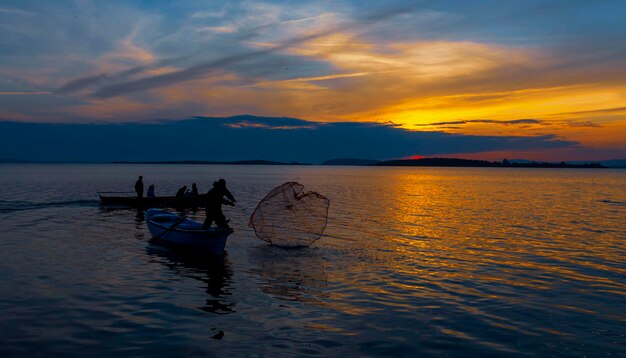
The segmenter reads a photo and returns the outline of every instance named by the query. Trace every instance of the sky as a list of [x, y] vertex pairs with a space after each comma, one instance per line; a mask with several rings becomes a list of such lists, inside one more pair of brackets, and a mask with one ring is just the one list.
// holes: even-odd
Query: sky
[[[274, 161], [284, 149], [280, 143], [298, 143], [295, 139], [308, 132], [321, 147], [331, 144], [330, 128], [341, 128], [343, 147], [325, 154], [332, 159], [346, 155], [387, 159], [425, 155], [498, 160], [505, 157], [553, 161], [619, 159], [626, 155], [626, 2], [573, 0], [549, 1], [305, 1], [81, 1], [4, 1], [0, 2], [0, 120], [16, 139], [28, 137], [29, 131], [65, 124], [107, 133], [106, 128], [118, 124], [117, 130], [166, 121], [192, 123], [207, 121], [206, 128], [218, 128], [232, 139], [247, 137], [256, 125], [254, 140]], [[371, 133], [364, 134], [363, 127], [373, 131], [377, 150], [357, 150]], [[19, 146], [1, 145], [0, 158], [20, 156]], [[58, 137], [54, 150], [71, 153], [67, 137]], [[214, 150], [199, 159], [214, 160], [229, 157]], [[251, 159], [256, 150], [227, 160]], [[409, 140], [409, 144], [386, 135], [391, 132]], [[290, 118], [296, 125], [286, 129], [283, 118]], [[259, 116], [242, 122], [240, 115]], [[58, 135], [70, 136], [71, 129]]]

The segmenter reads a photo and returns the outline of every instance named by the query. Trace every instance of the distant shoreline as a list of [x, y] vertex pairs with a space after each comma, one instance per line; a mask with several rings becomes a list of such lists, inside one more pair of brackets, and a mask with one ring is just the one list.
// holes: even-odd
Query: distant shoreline
[[259, 160], [227, 161], [195, 161], [191, 160], [171, 161], [117, 161], [95, 162], [88, 162], [52, 161], [48, 162], [40, 161], [4, 160], [0, 160], [0, 164], [149, 164], [160, 164], [183, 165], [276, 165], [299, 166], [309, 166], [314, 164], [309, 163], [291, 162], [282, 162]]
[[505, 159], [501, 162], [495, 161], [493, 162], [481, 160], [473, 160], [454, 158], [424, 158], [420, 159], [396, 160], [383, 161], [371, 165], [376, 166], [399, 166], [444, 167], [478, 167], [501, 168], [575, 168], [598, 169], [607, 169], [608, 167], [596, 162], [589, 163], [577, 164], [562, 162], [558, 163], [540, 162], [511, 162]]
[[98, 162], [48, 162], [17, 160], [0, 160], [0, 164], [99, 164], [172, 165], [252, 165], [285, 166], [342, 166], [365, 167], [476, 167], [499, 168], [564, 168], [587, 169], [626, 169], [626, 166], [619, 165], [615, 166], [594, 162], [583, 163], [579, 162], [563, 162], [559, 163], [505, 160], [501, 161], [490, 161], [453, 158], [423, 158], [419, 159], [403, 159], [382, 161], [361, 159], [337, 159], [329, 160], [319, 164], [296, 162], [285, 162], [262, 160], [218, 161], [183, 160], [153, 161], [120, 161]]
[[108, 162], [111, 164], [177, 164], [200, 165], [312, 165], [311, 163], [289, 162], [281, 162], [262, 160], [253, 160], [231, 161], [207, 161], [185, 160], [180, 161], [120, 161]]

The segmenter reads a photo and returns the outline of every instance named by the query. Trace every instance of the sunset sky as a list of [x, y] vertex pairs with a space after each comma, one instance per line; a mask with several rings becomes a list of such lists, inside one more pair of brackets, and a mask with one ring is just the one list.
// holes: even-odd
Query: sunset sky
[[[195, 117], [225, 117], [247, 114], [263, 117], [289, 117], [309, 121], [316, 125], [351, 122], [373, 122], [385, 127], [446, 135], [441, 138], [521, 138], [527, 146], [481, 147], [411, 153], [415, 155], [445, 155], [496, 160], [504, 157], [540, 160], [593, 160], [626, 158], [626, 2], [622, 1], [328, 1], [17, 1], [0, 1], [0, 122], [102, 124], [189, 119]], [[257, 124], [247, 122], [226, 124], [231, 130]], [[275, 128], [288, 137], [294, 129], [279, 126]], [[534, 145], [535, 140], [563, 145]]]

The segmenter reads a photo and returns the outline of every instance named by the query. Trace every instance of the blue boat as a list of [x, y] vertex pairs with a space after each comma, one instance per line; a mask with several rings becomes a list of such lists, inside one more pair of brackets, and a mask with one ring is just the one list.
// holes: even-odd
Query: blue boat
[[206, 229], [202, 229], [202, 223], [197, 222], [182, 216], [174, 214], [164, 210], [152, 208], [146, 211], [145, 216], [148, 228], [154, 239], [176, 247], [217, 255], [221, 255], [224, 253], [227, 237], [234, 232], [232, 229], [221, 229], [213, 227]]

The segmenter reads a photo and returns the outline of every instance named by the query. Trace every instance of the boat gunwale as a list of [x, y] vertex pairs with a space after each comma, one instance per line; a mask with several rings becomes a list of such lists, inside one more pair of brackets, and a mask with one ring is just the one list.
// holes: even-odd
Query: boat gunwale
[[[145, 220], [160, 228], [171, 231], [169, 232], [175, 231], [193, 233], [205, 233], [209, 234], [213, 233], [217, 234], [232, 233], [235, 231], [232, 228], [228, 229], [221, 229], [217, 228], [212, 230], [200, 228], [196, 229], [187, 229], [175, 227], [173, 228], [169, 227], [155, 221], [147, 213], [153, 208], [147, 210], [146, 213]], [[174, 216], [180, 218], [180, 216], [172, 213], [164, 212], [169, 216]], [[187, 220], [193, 221], [193, 220], [186, 218], [184, 219]], [[160, 211], [160, 209], [155, 209]]]

